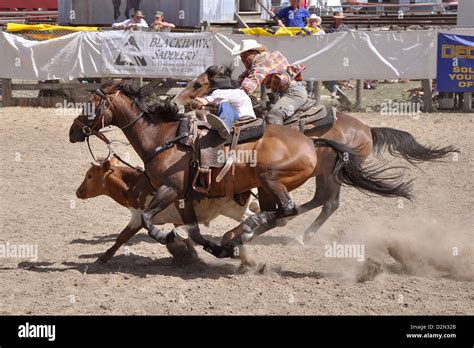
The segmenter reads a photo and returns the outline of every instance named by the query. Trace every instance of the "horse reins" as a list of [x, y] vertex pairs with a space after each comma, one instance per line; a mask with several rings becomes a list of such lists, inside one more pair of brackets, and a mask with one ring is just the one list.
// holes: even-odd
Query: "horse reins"
[[[90, 143], [90, 136], [93, 135], [97, 137], [104, 142], [107, 146], [109, 152], [107, 157], [103, 161], [107, 160], [111, 155], [124, 164], [129, 167], [140, 171], [144, 173], [141, 169], [133, 166], [124, 160], [117, 154], [113, 150], [110, 145], [115, 141], [111, 141], [103, 134], [108, 131], [103, 132], [95, 130], [95, 128], [98, 122], [102, 122], [103, 128], [105, 120], [104, 121], [105, 115], [110, 109], [110, 104], [102, 115], [102, 117], [94, 123], [89, 126], [76, 118], [74, 121], [74, 123], [81, 127], [83, 133], [86, 137], [86, 139], [89, 151], [94, 161], [99, 162], [93, 153]], [[98, 95], [101, 99], [98, 109], [99, 112], [106, 101], [107, 102], [108, 94], [101, 89], [98, 89], [93, 92]], [[126, 125], [118, 129], [122, 131], [132, 126], [137, 122], [146, 114], [142, 111], [138, 116]], [[98, 116], [97, 112], [95, 113], [94, 119]], [[119, 91], [114, 95], [118, 95]], [[116, 129], [111, 131], [118, 130]]]
[[[93, 135], [97, 137], [106, 144], [109, 152], [107, 157], [103, 161], [109, 159], [111, 155], [125, 165], [144, 174], [151, 186], [156, 189], [151, 182], [151, 181], [145, 170], [133, 166], [116, 154], [111, 147], [111, 144], [115, 141], [111, 141], [103, 134], [105, 133], [120, 130], [122, 131], [132, 126], [140, 120], [146, 113], [142, 110], [139, 115], [126, 125], [120, 128], [102, 132], [95, 129], [97, 123], [102, 122], [102, 128], [104, 128], [105, 119], [105, 115], [110, 109], [110, 104], [102, 114], [100, 120], [97, 120], [89, 126], [76, 118], [73, 122], [79, 126], [86, 137], [86, 139], [89, 151], [94, 161], [99, 162], [93, 153], [90, 143], [90, 136]], [[177, 142], [189, 136], [189, 133], [183, 133], [174, 138], [167, 141], [153, 150], [153, 152], [147, 155], [144, 160], [145, 165], [159, 154], [175, 146]], [[96, 119], [98, 115], [98, 111], [102, 109], [108, 98], [108, 94], [101, 89], [97, 89], [93, 92], [98, 95], [101, 99], [98, 109], [93, 118]], [[117, 91], [115, 95], [116, 97], [120, 91]]]

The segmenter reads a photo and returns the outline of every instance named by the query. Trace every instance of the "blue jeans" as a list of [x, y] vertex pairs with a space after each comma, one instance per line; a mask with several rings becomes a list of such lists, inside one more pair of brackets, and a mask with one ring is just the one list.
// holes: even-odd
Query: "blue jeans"
[[239, 119], [239, 115], [238, 114], [232, 106], [227, 102], [223, 102], [219, 104], [218, 112], [217, 116], [224, 121], [230, 131], [234, 122]]
[[322, 83], [326, 86], [331, 93], [336, 93], [337, 91], [337, 81], [326, 81]]

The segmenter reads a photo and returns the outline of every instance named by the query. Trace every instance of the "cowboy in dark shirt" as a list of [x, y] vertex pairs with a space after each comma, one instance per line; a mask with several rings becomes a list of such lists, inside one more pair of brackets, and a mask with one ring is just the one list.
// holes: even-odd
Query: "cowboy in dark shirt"
[[326, 31], [326, 33], [342, 32], [346, 32], [350, 31], [349, 27], [344, 24], [343, 21], [345, 17], [343, 13], [341, 12], [333, 16], [334, 20], [334, 22]]

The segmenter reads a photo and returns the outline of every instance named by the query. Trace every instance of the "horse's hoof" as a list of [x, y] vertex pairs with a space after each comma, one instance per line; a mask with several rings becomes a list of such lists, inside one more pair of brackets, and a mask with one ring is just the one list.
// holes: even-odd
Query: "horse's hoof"
[[178, 227], [173, 230], [173, 231], [175, 235], [175, 240], [182, 241], [184, 241], [188, 239], [189, 238], [188, 233], [184, 230]]
[[173, 242], [175, 243], [170, 243], [166, 244], [166, 247], [173, 257], [173, 258], [177, 260], [181, 260], [187, 257], [188, 253], [188, 249], [186, 245], [184, 243], [178, 242]]

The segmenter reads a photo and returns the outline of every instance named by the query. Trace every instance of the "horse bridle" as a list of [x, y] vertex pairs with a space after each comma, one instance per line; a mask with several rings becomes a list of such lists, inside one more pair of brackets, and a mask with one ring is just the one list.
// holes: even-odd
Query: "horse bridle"
[[[96, 136], [108, 145], [110, 145], [110, 140], [103, 134], [111, 131], [100, 131], [95, 129], [99, 123], [103, 123], [101, 128], [105, 128], [105, 118], [106, 114], [110, 111], [110, 104], [108, 100], [110, 94], [101, 89], [96, 89], [93, 93], [100, 97], [100, 102], [97, 108], [93, 118], [93, 122], [91, 124], [87, 124], [81, 121], [77, 118], [74, 121], [74, 123], [81, 127], [82, 132], [88, 139], [92, 134]], [[143, 110], [137, 117], [126, 125], [122, 127], [116, 130], [124, 130], [130, 127], [143, 117], [144, 113]], [[118, 89], [115, 93], [114, 97], [117, 96], [120, 92]], [[107, 107], [105, 111], [101, 111], [106, 105]], [[87, 114], [88, 118], [91, 117]]]
[[[105, 127], [105, 116], [110, 110], [110, 104], [108, 100], [110, 93], [105, 92], [103, 89], [99, 88], [92, 92], [101, 98], [98, 106], [96, 109], [93, 120], [90, 125], [85, 123], [76, 118], [73, 122], [81, 128], [83, 134], [85, 135], [89, 151], [94, 161], [99, 162], [94, 155], [90, 145], [90, 136], [94, 135], [107, 144], [108, 152], [108, 156], [100, 161], [105, 161], [109, 159], [111, 155], [118, 159], [119, 161], [132, 168], [137, 169], [120, 158], [111, 148], [112, 141], [111, 141], [103, 134], [110, 131], [100, 131], [95, 129], [101, 122], [102, 124], [101, 129]], [[121, 130], [124, 130], [134, 125], [137, 121], [143, 117], [145, 113], [142, 110], [139, 115], [125, 126], [111, 131]], [[121, 90], [116, 90], [115, 97], [119, 94]]]
[[[94, 122], [89, 125], [84, 123], [77, 118], [73, 122], [81, 128], [83, 133], [86, 137], [88, 147], [92, 157], [95, 161], [100, 163], [95, 157], [91, 148], [89, 139], [91, 135], [94, 135], [106, 143], [109, 152], [107, 158], [100, 161], [105, 161], [109, 159], [111, 155], [127, 166], [131, 168], [139, 171], [145, 175], [149, 183], [153, 187], [152, 183], [146, 172], [140, 168], [132, 166], [132, 165], [125, 161], [111, 149], [111, 144], [117, 140], [111, 141], [103, 134], [111, 131], [105, 131], [101, 132], [95, 129], [98, 124], [102, 122], [102, 129], [105, 125], [105, 121], [104, 119], [106, 114], [110, 109], [110, 105], [108, 105], [106, 111], [101, 113], [100, 118], [98, 112], [103, 109], [108, 100], [110, 94], [99, 88], [94, 91], [101, 99], [100, 103], [94, 116]], [[173, 147], [176, 143], [182, 139], [186, 138], [190, 135], [186, 132], [167, 141], [162, 145], [155, 148], [152, 153], [148, 154], [144, 160], [145, 165], [146, 164], [159, 154]], [[146, 113], [142, 110], [139, 115], [126, 125], [117, 129], [111, 130], [112, 131], [120, 130], [122, 131], [132, 126], [142, 118]], [[117, 96], [120, 91], [118, 89], [114, 96]]]

